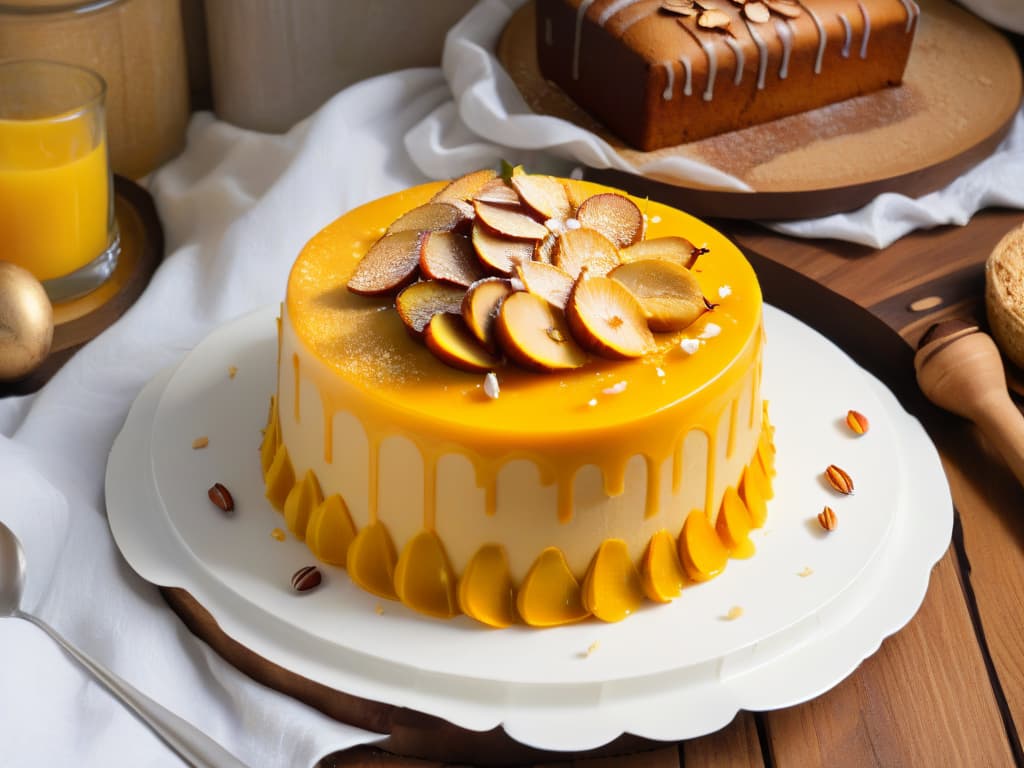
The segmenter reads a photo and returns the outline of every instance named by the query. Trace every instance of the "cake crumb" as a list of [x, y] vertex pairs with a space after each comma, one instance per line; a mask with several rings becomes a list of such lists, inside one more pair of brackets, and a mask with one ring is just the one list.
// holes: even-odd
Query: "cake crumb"
[[593, 641], [588, 647], [584, 654], [583, 653], [584, 658], [588, 658], [592, 655], [599, 649], [600, 645], [600, 641]]
[[197, 450], [205, 448], [209, 445], [209, 438], [205, 436], [201, 436], [194, 439], [191, 446], [193, 450]]
[[620, 394], [626, 390], [628, 386], [628, 381], [622, 380], [611, 386], [602, 390], [602, 393], [606, 395], [615, 395]]
[[742, 607], [734, 604], [723, 618], [726, 620], [731, 621], [735, 620], [741, 617], [744, 612]]
[[485, 377], [483, 388], [485, 394], [489, 399], [494, 400], [498, 399], [500, 392], [500, 388], [497, 376], [494, 372], [488, 372]]
[[814, 573], [813, 569], [806, 565], [803, 570], [797, 574], [802, 578], [806, 578]]
[[238, 367], [234, 365], [230, 365], [228, 371], [229, 379], [233, 380], [236, 376], [238, 372]]
[[680, 341], [679, 346], [682, 351], [690, 355], [696, 354], [700, 346], [700, 341], [697, 339], [685, 338]]
[[721, 285], [718, 290], [718, 294], [720, 298], [726, 298], [732, 294], [731, 286], [727, 285]]
[[375, 611], [377, 615], [383, 615], [384, 613], [384, 608], [382, 604], [378, 603], [375, 607]]
[[284, 541], [286, 538], [286, 534], [284, 530], [280, 528], [275, 527], [271, 532], [271, 537], [278, 541]]
[[714, 323], [709, 322], [698, 336], [702, 339], [708, 339], [716, 337], [721, 333], [721, 327]]

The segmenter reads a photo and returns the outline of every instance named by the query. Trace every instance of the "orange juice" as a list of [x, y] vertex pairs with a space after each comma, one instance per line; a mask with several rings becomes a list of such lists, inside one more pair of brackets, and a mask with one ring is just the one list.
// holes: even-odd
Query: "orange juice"
[[79, 112], [46, 119], [0, 120], [0, 240], [3, 244], [0, 256], [27, 269], [43, 281], [67, 275], [91, 262], [107, 249], [110, 229], [110, 178], [105, 137], [102, 132], [96, 136], [96, 121]]

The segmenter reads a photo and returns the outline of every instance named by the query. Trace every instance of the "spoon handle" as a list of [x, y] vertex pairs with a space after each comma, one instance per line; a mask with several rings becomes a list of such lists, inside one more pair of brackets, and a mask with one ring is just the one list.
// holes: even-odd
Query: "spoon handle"
[[19, 610], [13, 615], [31, 622], [48, 634], [72, 657], [77, 661], [126, 706], [151, 728], [158, 736], [188, 764], [197, 768], [246, 768], [245, 764], [240, 761], [209, 736], [141, 692], [72, 645], [47, 623], [37, 617]]

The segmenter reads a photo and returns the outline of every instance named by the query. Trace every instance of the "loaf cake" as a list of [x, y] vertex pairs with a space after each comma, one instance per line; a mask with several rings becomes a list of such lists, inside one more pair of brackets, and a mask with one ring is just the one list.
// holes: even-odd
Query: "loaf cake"
[[901, 83], [920, 13], [914, 0], [765, 0], [759, 3], [736, 0], [536, 0], [538, 62], [543, 76], [629, 144], [646, 151], [677, 145], [820, 107]]
[[1020, 369], [1024, 369], [1024, 223], [1006, 234], [995, 247], [986, 261], [985, 270], [986, 289], [985, 294], [986, 313], [990, 331], [998, 346], [1007, 359]]
[[552, 626], [586, 619], [619, 621], [649, 602], [669, 603], [686, 584], [715, 577], [731, 558], [753, 554], [748, 530], [764, 523], [772, 488], [774, 449], [761, 391], [763, 335], [761, 290], [752, 268], [736, 247], [717, 231], [680, 211], [590, 183], [514, 172], [483, 171], [452, 181], [415, 187], [356, 208], [321, 231], [303, 248], [290, 274], [279, 323], [278, 379], [260, 452], [267, 496], [318, 560], [344, 568], [359, 588], [436, 618], [465, 615], [491, 626]]

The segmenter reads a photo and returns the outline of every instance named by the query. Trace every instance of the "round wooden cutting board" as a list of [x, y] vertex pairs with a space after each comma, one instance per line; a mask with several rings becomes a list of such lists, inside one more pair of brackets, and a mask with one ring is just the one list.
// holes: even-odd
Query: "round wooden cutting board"
[[898, 192], [914, 198], [943, 187], [990, 154], [1007, 133], [1021, 102], [1022, 78], [1016, 54], [1005, 36], [968, 12], [944, 0], [922, 0], [919, 27], [902, 85], [808, 112], [691, 143], [647, 153], [629, 147], [581, 109], [540, 73], [536, 57], [535, 8], [531, 0], [512, 16], [499, 41], [497, 55], [533, 111], [568, 120], [604, 139], [637, 168], [669, 154], [701, 161], [743, 180], [754, 193], [729, 192], [604, 169], [585, 169], [585, 177], [658, 199], [701, 216], [756, 219], [790, 219], [815, 217], [860, 208], [882, 192]]

